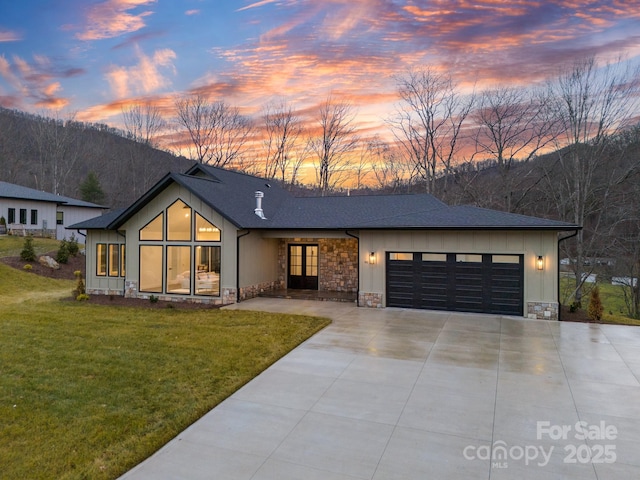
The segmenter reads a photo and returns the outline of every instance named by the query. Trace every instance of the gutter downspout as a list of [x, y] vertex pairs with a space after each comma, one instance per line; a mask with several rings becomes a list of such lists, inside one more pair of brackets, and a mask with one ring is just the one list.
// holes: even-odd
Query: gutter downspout
[[557, 247], [557, 255], [558, 263], [557, 276], [558, 274], [557, 283], [557, 296], [559, 308], [558, 311], [558, 321], [561, 321], [561, 307], [562, 305], [560, 301], [560, 260], [560, 243], [571, 238], [575, 237], [578, 233], [578, 229], [576, 229], [573, 234], [563, 237], [558, 240]]
[[357, 288], [356, 297], [356, 306], [360, 308], [359, 297], [360, 281], [359, 277], [360, 273], [360, 238], [357, 236], [353, 235], [347, 230], [345, 230], [345, 234], [357, 240], [357, 285], [356, 290]]
[[240, 235], [238, 235], [236, 241], [236, 303], [240, 303], [240, 278], [240, 239], [245, 236], [249, 235], [251, 232], [250, 230]]

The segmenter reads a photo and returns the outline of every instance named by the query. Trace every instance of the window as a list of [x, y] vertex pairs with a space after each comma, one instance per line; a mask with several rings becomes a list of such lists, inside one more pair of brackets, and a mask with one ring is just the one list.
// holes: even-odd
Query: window
[[20, 224], [25, 225], [27, 224], [27, 209], [20, 209]]
[[143, 245], [140, 248], [140, 291], [145, 292], [162, 293], [163, 289], [162, 281], [163, 275], [163, 246]]
[[423, 253], [422, 256], [422, 261], [427, 262], [425, 261], [436, 262], [446, 262], [447, 260], [447, 254], [427, 253]]
[[38, 211], [34, 209], [33, 208], [30, 212], [30, 224], [33, 225], [37, 225], [38, 223]]
[[120, 244], [108, 244], [108, 266], [109, 276], [119, 276], [120, 272], [119, 268], [120, 266], [119, 254], [120, 252]]
[[[196, 242], [221, 242], [221, 230], [181, 200], [177, 200], [142, 228], [139, 232], [140, 241], [163, 241], [164, 245], [140, 245], [139, 288], [141, 292], [165, 293], [187, 295], [220, 295], [220, 268], [221, 246], [200, 244]], [[120, 275], [124, 276], [124, 249], [120, 256]]]
[[196, 213], [196, 241], [215, 241], [219, 242], [221, 238], [219, 229], [200, 215]]
[[56, 224], [59, 225], [63, 225], [64, 223], [64, 212], [56, 212]]
[[307, 246], [306, 261], [306, 276], [318, 276], [318, 255], [317, 248], [319, 247], [313, 246]]
[[167, 246], [167, 266], [166, 277], [167, 293], [174, 293], [191, 294], [191, 248], [188, 246]]
[[15, 208], [9, 208], [8, 211], [8, 224], [15, 224], [16, 214]]
[[99, 243], [96, 247], [97, 248], [96, 253], [96, 276], [107, 276], [107, 245]]
[[161, 213], [152, 220], [144, 227], [140, 230], [139, 235], [139, 239], [145, 241], [159, 241], [163, 240], [163, 217], [165, 216]]
[[389, 254], [389, 260], [394, 261], [412, 261], [413, 259], [413, 253], [398, 253], [394, 252]]
[[482, 255], [474, 254], [457, 254], [456, 257], [456, 262], [477, 263], [482, 263]]
[[218, 296], [220, 293], [220, 285], [219, 281], [220, 275], [220, 256], [221, 248], [218, 246], [195, 246], [195, 261], [196, 265], [195, 282], [195, 294], [204, 295], [214, 295]]
[[121, 250], [120, 257], [120, 276], [124, 277], [126, 272], [125, 267], [125, 255], [126, 247], [123, 243], [121, 246], [120, 244], [120, 252]]
[[167, 240], [172, 241], [191, 241], [191, 208], [187, 206], [184, 202], [178, 200], [167, 209]]
[[492, 255], [492, 263], [500, 263], [515, 264], [519, 264], [520, 262], [520, 257], [517, 255]]
[[302, 251], [303, 247], [299, 245], [290, 245], [290, 263], [289, 267], [290, 271], [290, 275], [298, 276], [302, 275]]

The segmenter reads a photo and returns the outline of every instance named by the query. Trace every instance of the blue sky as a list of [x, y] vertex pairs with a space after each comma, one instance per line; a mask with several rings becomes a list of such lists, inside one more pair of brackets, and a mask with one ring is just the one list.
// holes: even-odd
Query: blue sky
[[393, 76], [425, 64], [451, 72], [462, 85], [494, 86], [499, 83], [526, 85], [544, 81], [573, 60], [594, 54], [605, 61], [621, 55], [637, 60], [640, 53], [640, 0], [486, 0], [478, 1], [456, 0], [119, 0], [4, 0], [0, 5], [0, 106], [49, 115], [74, 114], [77, 120], [120, 125], [122, 108], [141, 101], [156, 104], [170, 118], [174, 97], [198, 91], [238, 107], [246, 114], [256, 115], [268, 101], [284, 98], [301, 111], [310, 111], [330, 95], [347, 98], [357, 109], [362, 126], [373, 128], [384, 121], [396, 100]]

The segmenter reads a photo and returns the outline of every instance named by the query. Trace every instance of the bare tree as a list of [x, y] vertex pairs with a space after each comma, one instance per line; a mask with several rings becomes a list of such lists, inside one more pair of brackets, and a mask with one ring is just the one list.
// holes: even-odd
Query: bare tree
[[494, 160], [500, 177], [502, 202], [501, 207], [508, 212], [517, 211], [528, 192], [536, 184], [531, 182], [525, 188], [526, 175], [512, 176], [512, 168], [516, 162], [528, 162], [553, 140], [555, 131], [553, 121], [547, 117], [547, 102], [545, 97], [521, 88], [508, 87], [488, 90], [481, 93], [478, 108], [470, 115], [477, 127], [475, 139], [476, 150], [473, 157], [478, 156], [485, 160]]
[[413, 168], [412, 176], [424, 182], [429, 193], [434, 193], [439, 168], [443, 169], [445, 174], [450, 173], [453, 161], [459, 149], [459, 141], [463, 124], [473, 104], [473, 96], [464, 99], [449, 75], [437, 71], [429, 66], [419, 70], [411, 71], [397, 78], [397, 90], [402, 102], [398, 107], [395, 115], [388, 122], [403, 153]]
[[167, 125], [162, 116], [159, 108], [149, 103], [132, 105], [128, 108], [122, 110], [122, 114], [126, 132], [130, 138], [137, 142], [153, 147], [158, 147], [155, 138]]
[[250, 122], [240, 114], [238, 109], [229, 105], [223, 101], [210, 102], [202, 95], [178, 98], [175, 103], [177, 115], [177, 124], [186, 130], [191, 140], [190, 157], [199, 162], [221, 167], [240, 161], [243, 147], [248, 140], [252, 127]]
[[69, 176], [73, 171], [80, 157], [83, 145], [79, 138], [84, 125], [74, 121], [74, 115], [69, 115], [66, 121], [58, 117], [48, 118], [43, 117], [41, 121], [31, 123], [33, 139], [40, 163], [37, 177], [36, 188], [49, 191], [55, 194], [67, 194], [66, 190], [69, 186], [67, 180]]
[[375, 137], [367, 145], [371, 159], [372, 171], [378, 186], [383, 189], [391, 188], [392, 192], [396, 192], [404, 185], [408, 184], [408, 177], [410, 169], [400, 154], [387, 143], [382, 141], [379, 137]]
[[319, 134], [309, 140], [309, 146], [316, 158], [315, 168], [317, 184], [322, 195], [324, 195], [344, 182], [348, 173], [348, 156], [356, 147], [358, 139], [355, 133], [353, 106], [345, 101], [337, 101], [330, 97], [320, 106], [318, 114]]
[[266, 135], [264, 146], [266, 156], [265, 161], [265, 174], [267, 178], [277, 178], [285, 184], [288, 180], [293, 183], [299, 167], [299, 156], [296, 151], [296, 144], [302, 132], [302, 127], [300, 119], [294, 112], [291, 106], [283, 101], [272, 103], [265, 107], [263, 119]]
[[550, 85], [552, 113], [559, 127], [559, 134], [556, 138], [556, 154], [555, 163], [545, 171], [548, 189], [563, 219], [585, 227], [577, 235], [574, 243], [575, 287], [574, 299], [576, 304], [581, 304], [586, 260], [596, 253], [593, 248], [597, 243], [600, 222], [612, 187], [625, 181], [638, 167], [637, 161], [630, 165], [624, 164], [611, 157], [611, 141], [621, 129], [627, 127], [637, 112], [640, 98], [638, 70], [631, 70], [620, 62], [599, 67], [594, 57], [577, 62]]

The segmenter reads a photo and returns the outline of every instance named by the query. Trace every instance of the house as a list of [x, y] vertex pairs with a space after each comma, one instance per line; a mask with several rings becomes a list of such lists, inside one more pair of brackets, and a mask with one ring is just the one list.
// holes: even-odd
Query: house
[[299, 198], [261, 178], [198, 164], [184, 174], [170, 173], [128, 208], [70, 226], [87, 231], [87, 293], [146, 298], [153, 295], [162, 299], [228, 304], [280, 289], [301, 289], [351, 293], [361, 307], [403, 307], [493, 313], [551, 319], [558, 319], [558, 232], [579, 230], [578, 225], [466, 206], [449, 206], [428, 194]]
[[21, 235], [32, 234], [38, 236], [48, 236], [61, 240], [69, 237], [70, 233], [66, 228], [71, 225], [92, 218], [107, 209], [103, 206], [68, 197], [53, 194], [5, 182], [0, 182], [0, 216], [5, 218], [7, 231]]

